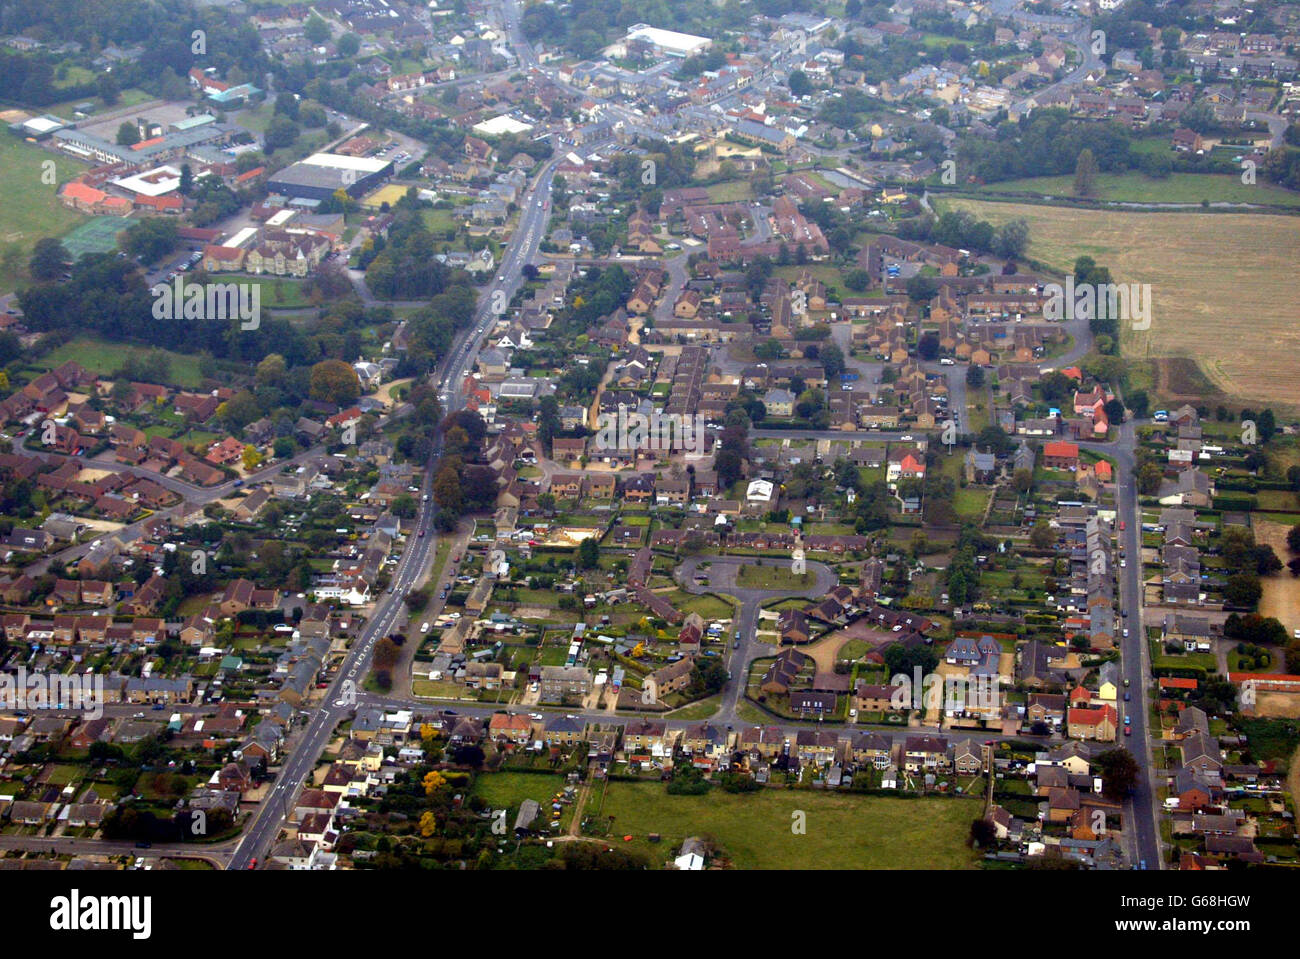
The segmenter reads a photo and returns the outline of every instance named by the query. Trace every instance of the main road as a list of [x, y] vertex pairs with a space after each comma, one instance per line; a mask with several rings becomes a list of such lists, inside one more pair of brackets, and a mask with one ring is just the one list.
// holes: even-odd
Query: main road
[[[308, 774], [312, 771], [338, 723], [354, 709], [372, 660], [375, 644], [398, 626], [405, 615], [403, 599], [430, 563], [439, 537], [432, 521], [437, 507], [431, 496], [431, 470], [427, 468], [422, 483], [422, 505], [389, 589], [379, 597], [363, 630], [351, 646], [326, 694], [309, 719], [285, 761], [274, 786], [258, 810], [230, 862], [230, 869], [245, 869], [265, 857], [292, 808], [292, 800]], [[559, 162], [559, 157], [545, 164], [522, 201], [518, 223], [495, 281], [484, 291], [470, 327], [459, 334], [441, 366], [436, 380], [443, 408], [450, 411], [463, 407], [463, 385], [488, 334], [521, 284], [524, 266], [532, 260], [545, 233], [553, 178]]]

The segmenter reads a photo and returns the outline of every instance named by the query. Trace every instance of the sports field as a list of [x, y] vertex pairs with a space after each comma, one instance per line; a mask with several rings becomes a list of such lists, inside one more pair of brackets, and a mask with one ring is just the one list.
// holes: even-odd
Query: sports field
[[1116, 282], [1149, 283], [1153, 302], [1151, 328], [1146, 332], [1124, 331], [1124, 355], [1138, 358], [1193, 357], [1214, 387], [1235, 398], [1289, 409], [1296, 406], [1294, 387], [1300, 341], [1300, 325], [1295, 324], [1294, 295], [1295, 256], [1300, 247], [1300, 218], [1272, 215], [1085, 211], [1057, 207], [954, 199], [938, 201], [936, 208], [964, 208], [995, 225], [1021, 217], [1031, 226], [1029, 256], [1056, 269], [1068, 270], [1078, 256], [1089, 255], [1108, 268]]
[[[49, 236], [62, 236], [73, 226], [84, 221], [85, 216], [63, 205], [57, 195], [58, 186], [85, 171], [87, 167], [70, 159], [55, 154], [11, 135], [7, 131], [0, 135], [0, 293], [11, 292], [26, 281], [26, 265], [36, 240]], [[42, 181], [45, 161], [53, 161], [56, 182], [51, 184]]]

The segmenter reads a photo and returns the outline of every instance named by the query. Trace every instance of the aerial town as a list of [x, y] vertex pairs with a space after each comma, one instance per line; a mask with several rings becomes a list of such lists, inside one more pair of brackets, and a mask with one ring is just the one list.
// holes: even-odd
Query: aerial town
[[1293, 284], [1300, 233], [1300, 6], [1268, 0], [652, 0], [631, 6], [597, 0], [101, 0], [83, 5], [0, 2], [0, 643], [0, 871], [784, 870], [1251, 871], [1300, 868], [1300, 359]]

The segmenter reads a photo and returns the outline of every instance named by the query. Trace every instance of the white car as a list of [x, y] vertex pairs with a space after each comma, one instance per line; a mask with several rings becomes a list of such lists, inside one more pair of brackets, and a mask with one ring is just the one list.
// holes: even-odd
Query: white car
[[430, 630], [431, 626], [429, 622], [426, 622], [421, 625], [420, 632], [423, 634], [427, 634]]
[[905, 434], [900, 437], [900, 441], [912, 441], [914, 437], [910, 434]]

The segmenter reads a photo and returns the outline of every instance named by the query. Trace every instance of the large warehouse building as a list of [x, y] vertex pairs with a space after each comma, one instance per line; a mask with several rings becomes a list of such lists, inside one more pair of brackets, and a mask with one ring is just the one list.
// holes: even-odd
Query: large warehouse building
[[351, 157], [337, 154], [317, 153], [274, 174], [268, 180], [268, 190], [293, 198], [324, 200], [341, 188], [356, 198], [373, 190], [394, 172], [393, 162], [379, 158]]
[[657, 55], [688, 57], [708, 50], [712, 45], [712, 41], [708, 38], [655, 28], [645, 24], [636, 24], [627, 31], [626, 41], [640, 40], [649, 44]]

